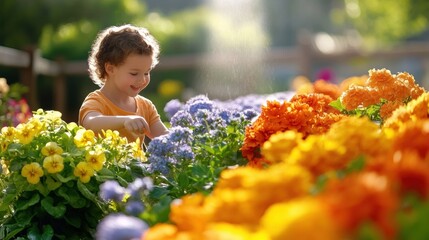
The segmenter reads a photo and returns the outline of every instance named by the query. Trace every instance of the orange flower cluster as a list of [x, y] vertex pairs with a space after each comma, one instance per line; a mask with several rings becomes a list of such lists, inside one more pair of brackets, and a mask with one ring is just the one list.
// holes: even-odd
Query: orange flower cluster
[[306, 94], [304, 95], [296, 95], [289, 101], [285, 101], [281, 103], [277, 101], [268, 101], [266, 105], [262, 107], [262, 112], [256, 121], [251, 125], [247, 126], [243, 145], [241, 149], [243, 156], [249, 160], [249, 164], [257, 166], [262, 166], [266, 161], [259, 152], [262, 145], [272, 134], [289, 130], [295, 130], [303, 134], [304, 138], [311, 134], [318, 134], [325, 133], [330, 127], [334, 123], [340, 120], [344, 116], [328, 104], [333, 100], [329, 96], [321, 94]]
[[384, 128], [388, 128], [396, 131], [400, 129], [407, 123], [411, 121], [415, 121], [419, 119], [429, 119], [429, 93], [426, 92], [422, 94], [416, 99], [411, 101], [406, 105], [400, 107], [393, 112], [391, 117], [386, 120], [384, 124]]
[[324, 94], [329, 96], [333, 99], [336, 99], [341, 96], [342, 92], [348, 89], [352, 85], [364, 86], [368, 76], [355, 76], [344, 79], [340, 84], [334, 84], [322, 79], [317, 80], [313, 83], [309, 80], [302, 76], [300, 76], [295, 78], [292, 82], [292, 89], [298, 94], [302, 94], [317, 93]]
[[364, 86], [352, 85], [346, 90], [342, 94], [340, 98], [342, 105], [348, 110], [353, 110], [359, 107], [368, 107], [368, 106], [380, 103], [382, 99], [392, 103], [382, 105], [380, 110], [382, 119], [385, 119], [389, 117], [394, 109], [401, 105], [405, 105], [405, 102], [411, 99], [415, 99], [423, 93], [424, 89], [419, 86], [415, 81], [413, 76], [408, 73], [404, 72], [392, 75], [390, 71], [386, 69], [381, 69], [377, 70], [373, 69], [369, 71], [369, 77]]
[[[398, 132], [378, 128], [377, 124], [371, 122], [366, 118], [346, 117], [331, 126], [327, 133], [319, 135], [312, 135], [305, 139], [299, 138], [300, 133], [291, 130], [273, 135], [269, 141], [275, 139], [272, 155], [277, 153], [285, 159], [281, 162], [262, 169], [247, 166], [223, 171], [216, 187], [210, 195], [195, 194], [186, 196], [172, 205], [170, 219], [173, 223], [156, 225], [145, 233], [144, 239], [210, 239], [262, 239], [266, 240], [287, 239], [353, 239], [364, 224], [371, 224], [382, 239], [395, 239], [398, 233], [397, 214], [414, 214], [412, 208], [403, 209], [404, 197], [410, 193], [417, 194], [423, 201], [427, 201], [429, 196], [429, 129], [429, 119], [406, 122]], [[365, 166], [343, 175], [332, 174], [332, 170], [342, 171], [354, 156], [365, 155]], [[315, 173], [328, 175], [326, 186], [314, 192], [316, 186]], [[291, 152], [288, 156], [281, 152], [279, 147], [282, 142]], [[336, 154], [331, 155], [332, 160], [324, 153], [333, 153], [335, 148], [342, 149], [343, 156]], [[331, 164], [338, 166], [313, 170], [318, 165]], [[301, 152], [302, 157], [291, 161], [295, 152]], [[318, 226], [318, 234], [314, 234], [314, 223]], [[308, 152], [320, 159], [315, 162]], [[316, 142], [320, 144], [320, 148], [315, 148]], [[296, 141], [296, 145], [290, 143]]]
[[[261, 219], [269, 207], [276, 203], [282, 202], [286, 202], [292, 199], [299, 198], [307, 195], [312, 184], [310, 174], [305, 169], [298, 166], [290, 166], [279, 164], [275, 167], [269, 168], [263, 170], [250, 167], [240, 167], [235, 169], [223, 171], [216, 187], [212, 194], [204, 198], [201, 194], [189, 195], [172, 204], [170, 218], [175, 224], [174, 226], [165, 224], [156, 226], [147, 232], [144, 239], [178, 239], [179, 235], [183, 239], [220, 239], [213, 237], [220, 233], [216, 231], [211, 233], [211, 228], [213, 224], [224, 223], [231, 224], [236, 228], [241, 226], [246, 229], [245, 234], [248, 236], [260, 236], [261, 232], [255, 231]], [[236, 238], [239, 239], [252, 239], [250, 238]], [[267, 235], [265, 239], [271, 239]]]
[[320, 175], [327, 172], [343, 169], [353, 160], [361, 155], [370, 156], [376, 156], [390, 150], [391, 146], [391, 142], [388, 137], [384, 132], [380, 131], [378, 125], [372, 122], [367, 118], [360, 118], [352, 116], [353, 117], [347, 117], [333, 124], [327, 133], [322, 135], [312, 135], [296, 144], [296, 147], [289, 151], [289, 155], [282, 160], [290, 164], [297, 164], [304, 167], [310, 171], [315, 178]]

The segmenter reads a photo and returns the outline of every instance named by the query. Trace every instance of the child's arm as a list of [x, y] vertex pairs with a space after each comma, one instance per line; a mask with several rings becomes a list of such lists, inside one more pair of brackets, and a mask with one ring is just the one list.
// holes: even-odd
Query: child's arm
[[[157, 136], [152, 133], [152, 128], [148, 124], [144, 118], [140, 116], [131, 115], [125, 116], [107, 116], [95, 111], [93, 111], [88, 113], [82, 121], [81, 125], [86, 128], [98, 132], [104, 129], [105, 130], [109, 129], [114, 130], [124, 128], [140, 136], [143, 133], [150, 138]], [[157, 134], [163, 133], [162, 127], [157, 125], [153, 127]]]

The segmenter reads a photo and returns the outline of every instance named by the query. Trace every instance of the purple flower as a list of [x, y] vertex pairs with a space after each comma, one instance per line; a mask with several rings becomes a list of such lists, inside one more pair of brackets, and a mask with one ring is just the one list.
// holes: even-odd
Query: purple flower
[[181, 142], [186, 143], [190, 143], [193, 139], [192, 135], [192, 131], [187, 127], [175, 126], [177, 127], [174, 127], [170, 128], [168, 137], [170, 141], [174, 142], [175, 143]]
[[128, 201], [125, 207], [125, 212], [133, 216], [137, 216], [141, 214], [145, 209], [145, 208], [142, 202], [137, 200], [131, 200], [129, 201]]
[[184, 160], [193, 160], [194, 158], [194, 154], [191, 147], [188, 145], [183, 144], [182, 146], [181, 144], [175, 152], [175, 155], [177, 159]]
[[101, 221], [97, 227], [96, 232], [96, 240], [127, 240], [140, 239], [144, 232], [149, 228], [147, 224], [139, 218], [131, 216], [127, 216], [122, 214], [110, 214]]
[[168, 138], [168, 133], [167, 135], [163, 135], [152, 139], [148, 146], [147, 151], [151, 155], [156, 155], [161, 156], [166, 155], [171, 152], [172, 152], [175, 146], [174, 145]]
[[178, 100], [177, 99], [173, 99], [166, 104], [164, 108], [164, 112], [165, 112], [168, 119], [170, 119], [180, 110], [182, 110], [183, 106], [183, 104]]
[[152, 189], [153, 187], [153, 183], [152, 179], [148, 177], [143, 177], [145, 178], [138, 178], [129, 184], [126, 190], [132, 197], [136, 198], [136, 199], [140, 197], [141, 193], [146, 193]]
[[166, 175], [169, 173], [168, 160], [166, 157], [164, 157], [156, 155], [150, 155], [148, 159], [149, 163], [149, 165], [147, 169], [148, 172], [152, 174], [156, 172], [160, 172], [161, 174]]
[[187, 111], [183, 110], [179, 110], [170, 120], [171, 126], [180, 126], [185, 127], [190, 126], [193, 124], [193, 120], [191, 115]]
[[202, 109], [206, 109], [206, 110], [210, 111], [213, 109], [213, 105], [214, 105], [212, 101], [208, 99], [208, 97], [201, 95], [199, 96], [198, 96], [189, 100], [186, 104], [188, 110], [191, 115], [193, 115]]
[[117, 202], [123, 201], [121, 200], [123, 199], [125, 192], [125, 188], [121, 186], [120, 186], [118, 182], [111, 180], [109, 180], [100, 185], [100, 192], [99, 194], [102, 199], [106, 201], [113, 200]]

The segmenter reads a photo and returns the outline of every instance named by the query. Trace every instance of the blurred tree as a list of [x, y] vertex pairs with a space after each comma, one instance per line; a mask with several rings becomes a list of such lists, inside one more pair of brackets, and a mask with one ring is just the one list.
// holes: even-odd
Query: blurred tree
[[376, 1], [370, 0], [344, 0], [344, 9], [333, 12], [334, 22], [343, 25], [348, 25], [357, 29], [364, 38], [369, 46], [376, 47], [382, 44], [397, 42], [418, 34], [428, 29], [429, 25], [429, 1], [425, 0], [380, 0]]
[[79, 57], [86, 58], [87, 52], [97, 32], [102, 28], [112, 25], [126, 23], [144, 15], [145, 6], [138, 0], [125, 0], [121, 1], [109, 0], [69, 0], [65, 1], [49, 0], [39, 0], [35, 1], [27, 0], [1, 0], [0, 7], [0, 20], [1, 24], [0, 39], [0, 45], [20, 49], [30, 46], [42, 46], [43, 55], [51, 56], [55, 53], [57, 55], [71, 55], [72, 58], [79, 58], [75, 55], [84, 54]]

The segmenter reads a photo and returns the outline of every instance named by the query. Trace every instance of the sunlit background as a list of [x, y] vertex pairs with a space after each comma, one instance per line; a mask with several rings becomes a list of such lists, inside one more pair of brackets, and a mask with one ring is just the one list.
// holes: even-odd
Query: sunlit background
[[[367, 0], [331, 0], [321, 1], [299, 0], [238, 0], [230, 1], [208, 0], [124, 0], [120, 1], [102, 0], [35, 1], [21, 0], [1, 0], [0, 5], [0, 46], [7, 47], [0, 50], [0, 77], [6, 78], [9, 83], [19, 82], [28, 83], [34, 78], [28, 94], [31, 108], [60, 109], [67, 121], [76, 121], [79, 108], [85, 96], [96, 88], [89, 78], [86, 69], [86, 61], [90, 47], [98, 31], [112, 25], [131, 23], [148, 28], [161, 44], [160, 63], [153, 72], [151, 85], [141, 93], [155, 102], [161, 114], [165, 103], [172, 99], [185, 100], [198, 94], [206, 94], [211, 98], [227, 99], [254, 93], [271, 93], [291, 90], [291, 81], [301, 75], [313, 81], [321, 78], [337, 83], [348, 77], [366, 75], [371, 68], [386, 68], [395, 73], [405, 71], [411, 73], [422, 86], [429, 90], [429, 2], [422, 0], [371, 1]], [[12, 62], [10, 49], [28, 52], [57, 64], [55, 69], [51, 69], [53, 64], [37, 64], [31, 69], [44, 71], [31, 71]]]

